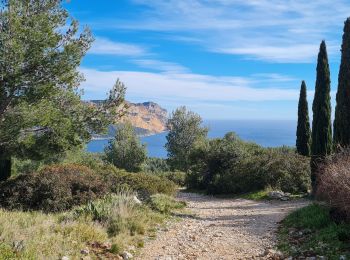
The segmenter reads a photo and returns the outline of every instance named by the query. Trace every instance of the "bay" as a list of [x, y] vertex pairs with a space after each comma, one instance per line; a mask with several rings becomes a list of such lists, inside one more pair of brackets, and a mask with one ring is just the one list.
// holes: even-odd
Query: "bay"
[[[211, 138], [223, 137], [228, 132], [236, 132], [243, 140], [255, 142], [265, 147], [276, 147], [284, 145], [289, 146], [294, 146], [296, 137], [296, 121], [286, 120], [206, 120], [204, 125], [209, 127], [208, 137]], [[165, 132], [156, 135], [141, 137], [141, 142], [147, 145], [148, 156], [153, 157], [166, 158], [167, 153], [164, 147], [167, 133]], [[87, 144], [87, 150], [91, 152], [102, 152], [104, 148], [108, 143], [108, 140], [93, 140]]]

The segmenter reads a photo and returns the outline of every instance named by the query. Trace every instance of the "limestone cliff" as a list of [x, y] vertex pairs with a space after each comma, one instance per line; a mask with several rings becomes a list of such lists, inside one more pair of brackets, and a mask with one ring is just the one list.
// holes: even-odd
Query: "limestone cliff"
[[[159, 133], [163, 132], [167, 130], [166, 124], [167, 120], [167, 110], [163, 108], [157, 104], [153, 102], [135, 103], [127, 102], [128, 106], [127, 111], [125, 115], [121, 120], [121, 124], [122, 123], [129, 121], [135, 128], [137, 135], [150, 135]], [[115, 132], [115, 126], [109, 126], [108, 136], [114, 136]], [[101, 101], [100, 100], [91, 100], [91, 102], [98, 105]], [[96, 136], [99, 138], [104, 136]]]
[[132, 125], [136, 128], [139, 134], [153, 134], [160, 133], [166, 131], [167, 114], [167, 110], [161, 107], [157, 104], [153, 102], [146, 102], [142, 103], [128, 103], [128, 109], [126, 115], [122, 118], [122, 122], [130, 121]]

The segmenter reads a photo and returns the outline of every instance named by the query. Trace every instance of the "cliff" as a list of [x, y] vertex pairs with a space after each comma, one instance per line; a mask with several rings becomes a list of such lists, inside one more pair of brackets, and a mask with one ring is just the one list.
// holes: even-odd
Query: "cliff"
[[[167, 110], [163, 108], [157, 104], [153, 102], [135, 103], [127, 102], [128, 106], [128, 109], [125, 115], [121, 120], [121, 124], [122, 123], [129, 121], [135, 128], [137, 135], [150, 135], [159, 133], [163, 132], [167, 130], [166, 123], [168, 118], [167, 115]], [[109, 126], [109, 136], [114, 136], [115, 132], [115, 126]], [[98, 105], [101, 101], [100, 100], [91, 100], [91, 102]]]
[[145, 102], [143, 103], [128, 103], [129, 108], [128, 109], [126, 115], [122, 118], [122, 122], [130, 121], [131, 123], [136, 129], [138, 133], [145, 135], [160, 133], [166, 131], [167, 114], [167, 110], [161, 107], [157, 104], [153, 102]]

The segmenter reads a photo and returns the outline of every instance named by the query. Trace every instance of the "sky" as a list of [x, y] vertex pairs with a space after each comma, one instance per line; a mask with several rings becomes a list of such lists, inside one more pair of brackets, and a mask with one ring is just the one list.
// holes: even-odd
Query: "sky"
[[81, 27], [86, 26], [90, 28], [95, 39], [94, 43], [83, 61], [80, 68], [86, 79], [82, 84], [84, 91], [84, 99], [104, 99], [118, 77], [127, 86], [127, 99], [132, 102], [152, 101], [158, 103], [170, 112], [178, 107], [183, 105], [198, 113], [205, 119], [248, 119], [295, 120], [297, 116], [297, 106], [301, 81], [305, 79], [308, 89], [309, 110], [311, 110], [315, 84], [317, 56], [320, 42], [326, 40], [331, 70], [333, 109], [338, 75], [342, 34], [344, 22], [350, 14], [349, 0], [318, 0], [312, 1], [296, 0], [108, 0], [72, 0], [64, 4], [71, 16], [80, 22]]

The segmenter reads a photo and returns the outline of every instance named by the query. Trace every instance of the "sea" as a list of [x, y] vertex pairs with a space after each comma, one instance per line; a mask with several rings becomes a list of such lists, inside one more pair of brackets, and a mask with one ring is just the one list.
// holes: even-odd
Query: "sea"
[[[235, 132], [241, 139], [254, 142], [265, 147], [276, 147], [285, 145], [288, 146], [295, 146], [296, 132], [296, 128], [297, 122], [289, 120], [208, 120], [203, 122], [205, 126], [209, 127], [209, 132], [208, 134], [209, 138], [215, 138], [222, 137], [229, 132]], [[167, 153], [164, 147], [165, 146], [167, 132], [162, 133], [140, 138], [142, 143], [146, 144], [149, 157], [167, 158]], [[110, 140], [105, 139], [100, 140], [93, 140], [88, 143], [87, 148], [88, 152], [102, 152]]]

